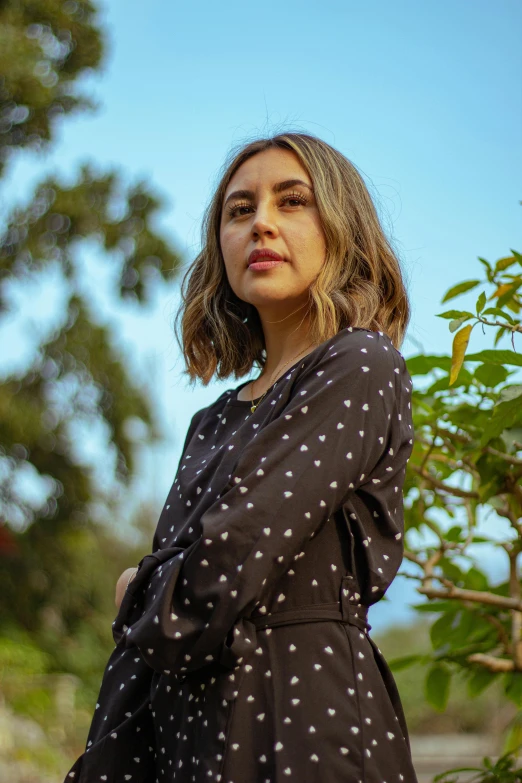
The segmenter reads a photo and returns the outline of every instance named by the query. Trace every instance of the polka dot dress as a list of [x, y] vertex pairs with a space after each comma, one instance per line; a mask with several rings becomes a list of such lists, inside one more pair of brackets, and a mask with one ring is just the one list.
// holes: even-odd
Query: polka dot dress
[[250, 402], [236, 399], [240, 386], [227, 390], [192, 418], [175, 479], [154, 534], [152, 552], [140, 560], [138, 573], [128, 587], [112, 628], [116, 645], [106, 666], [85, 750], [65, 778], [66, 783], [202, 783], [206, 781], [238, 783], [417, 783], [400, 697], [388, 665], [369, 634], [367, 608], [381, 599], [398, 571], [403, 555], [403, 481], [413, 445], [410, 377], [403, 357], [385, 333], [350, 326], [315, 348], [273, 384], [252, 414]]

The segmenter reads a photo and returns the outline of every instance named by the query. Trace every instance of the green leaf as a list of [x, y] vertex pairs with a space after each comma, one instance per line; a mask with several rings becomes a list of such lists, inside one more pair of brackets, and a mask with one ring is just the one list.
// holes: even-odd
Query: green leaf
[[486, 302], [486, 292], [482, 291], [477, 300], [476, 305], [476, 309], [477, 315], [481, 313], [485, 306]]
[[494, 346], [497, 346], [500, 340], [503, 336], [504, 334], [508, 333], [509, 329], [508, 326], [501, 326], [503, 327], [499, 327], [495, 336], [494, 342]]
[[482, 384], [488, 388], [493, 388], [505, 381], [508, 376], [508, 372], [503, 365], [494, 365], [485, 363], [478, 367], [473, 374], [473, 377]]
[[497, 404], [493, 409], [493, 414], [486, 425], [479, 443], [483, 447], [487, 445], [491, 439], [500, 435], [506, 429], [508, 429], [516, 424], [522, 424], [522, 408], [518, 395], [515, 399]]
[[450, 542], [458, 542], [462, 537], [462, 527], [458, 525], [451, 527], [444, 535], [445, 539]]
[[522, 707], [522, 672], [510, 672], [505, 675], [504, 687], [504, 691], [507, 697], [519, 707]]
[[417, 663], [423, 662], [426, 658], [426, 656], [418, 654], [410, 655], [388, 660], [388, 665], [392, 671], [398, 671], [408, 667]]
[[495, 272], [502, 271], [508, 268], [514, 264], [516, 260], [514, 256], [505, 257], [498, 260], [495, 265]]
[[440, 665], [435, 665], [428, 673], [425, 683], [425, 691], [427, 700], [433, 707], [439, 711], [443, 711], [447, 707], [451, 677], [451, 672], [447, 667]]
[[498, 678], [498, 673], [493, 672], [481, 667], [471, 672], [471, 673], [467, 681], [467, 689], [469, 694], [472, 698], [476, 697], [492, 684]]
[[463, 282], [449, 289], [446, 293], [441, 301], [441, 303], [445, 302], [475, 287], [480, 284], [481, 280], [472, 280]]
[[515, 324], [518, 322], [514, 319], [502, 309], [497, 307], [491, 307], [483, 311], [482, 314], [484, 316], [489, 314], [504, 318], [511, 324]]
[[493, 278], [493, 270], [491, 265], [486, 259], [479, 257], [478, 256], [478, 260], [485, 266], [488, 281], [492, 282]]
[[472, 313], [467, 311], [452, 310], [448, 310], [440, 314], [436, 314], [436, 317], [439, 317], [449, 319], [463, 318], [464, 319], [473, 318], [476, 316]]
[[487, 362], [488, 364], [503, 365], [522, 366], [522, 354], [518, 354], [513, 351], [505, 350], [486, 349], [479, 352], [466, 355], [466, 361], [474, 361]]
[[445, 556], [440, 559], [439, 564], [445, 576], [449, 579], [454, 583], [458, 583], [460, 581], [464, 579], [465, 574], [461, 568], [452, 560], [445, 555]]
[[[505, 492], [506, 468], [505, 463], [497, 456], [484, 452], [480, 456], [476, 461], [476, 467], [478, 471], [480, 479], [477, 488], [479, 494], [480, 502], [484, 503], [504, 490]], [[489, 444], [494, 447], [503, 449], [503, 444], [502, 440], [496, 439]]]
[[461, 609], [456, 602], [452, 610], [440, 616], [433, 624], [430, 629], [430, 636], [433, 648], [436, 651], [444, 650], [449, 651], [450, 647], [449, 641], [453, 632], [453, 626], [459, 623], [458, 613]]
[[[439, 378], [431, 384], [429, 386], [425, 392], [431, 396], [440, 391], [447, 391], [449, 387], [449, 374]], [[454, 389], [461, 388], [466, 389], [472, 385], [473, 376], [464, 366], [460, 371], [457, 379], [455, 383], [452, 387]]]
[[[456, 650], [468, 644], [474, 634], [477, 619], [474, 613], [459, 606], [459, 609], [455, 615], [452, 623], [449, 637], [447, 640], [450, 644], [452, 650]], [[483, 628], [479, 628], [479, 633], [483, 634]]]
[[436, 368], [449, 372], [450, 371], [451, 363], [450, 357], [442, 355], [417, 355], [406, 359], [407, 367], [410, 375], [424, 375], [430, 373]]
[[498, 297], [497, 302], [497, 307], [501, 308], [512, 300], [514, 296], [522, 284], [522, 280], [518, 279], [512, 283], [502, 295]]
[[485, 574], [474, 566], [473, 566], [466, 572], [465, 588], [478, 591], [487, 591], [489, 588], [489, 583]]

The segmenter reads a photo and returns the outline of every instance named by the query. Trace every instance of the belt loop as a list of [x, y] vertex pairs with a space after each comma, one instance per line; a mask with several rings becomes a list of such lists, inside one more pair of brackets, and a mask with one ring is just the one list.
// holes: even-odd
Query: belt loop
[[367, 632], [372, 628], [367, 621], [367, 613], [368, 607], [360, 603], [361, 596], [358, 587], [357, 581], [353, 575], [350, 574], [342, 577], [340, 602], [343, 620], [349, 623], [354, 624]]
[[352, 615], [353, 606], [358, 603], [357, 592], [357, 584], [354, 576], [350, 574], [344, 576], [342, 579], [340, 601], [343, 619], [344, 620], [348, 620]]

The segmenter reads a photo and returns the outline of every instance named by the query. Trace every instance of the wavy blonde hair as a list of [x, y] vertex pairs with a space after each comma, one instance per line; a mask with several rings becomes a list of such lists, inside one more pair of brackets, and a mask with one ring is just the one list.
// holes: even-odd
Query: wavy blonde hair
[[[411, 315], [409, 302], [399, 261], [384, 233], [371, 197], [359, 171], [344, 155], [316, 136], [303, 133], [287, 132], [241, 144], [230, 151], [223, 165], [221, 176], [204, 214], [201, 230], [201, 250], [184, 275], [181, 287], [182, 303], [175, 319], [175, 332], [191, 382], [199, 378], [206, 386], [215, 376], [223, 380], [233, 374], [237, 379], [250, 372], [255, 363], [263, 369], [266, 359], [264, 336], [260, 318], [254, 306], [238, 298], [229, 285], [220, 244], [220, 226], [224, 196], [230, 180], [241, 165], [252, 156], [271, 148], [291, 150], [296, 154], [312, 180], [317, 205], [326, 239], [326, 259], [318, 275], [309, 288], [310, 342], [320, 344], [349, 325], [385, 332], [399, 350]], [[181, 339], [178, 334], [178, 324], [181, 319]]]

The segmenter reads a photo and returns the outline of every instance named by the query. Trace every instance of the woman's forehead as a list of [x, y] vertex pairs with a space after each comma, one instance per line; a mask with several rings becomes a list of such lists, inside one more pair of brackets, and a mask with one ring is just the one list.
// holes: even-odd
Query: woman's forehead
[[270, 149], [258, 153], [242, 163], [230, 180], [226, 189], [225, 198], [229, 195], [230, 191], [238, 186], [252, 188], [260, 181], [269, 185], [274, 185], [282, 180], [299, 179], [311, 185], [310, 178], [294, 152], [282, 149]]

